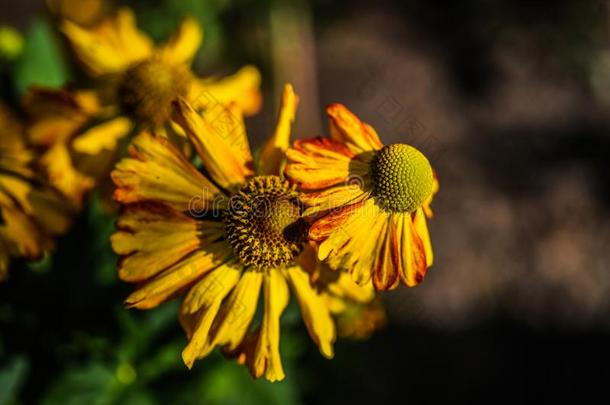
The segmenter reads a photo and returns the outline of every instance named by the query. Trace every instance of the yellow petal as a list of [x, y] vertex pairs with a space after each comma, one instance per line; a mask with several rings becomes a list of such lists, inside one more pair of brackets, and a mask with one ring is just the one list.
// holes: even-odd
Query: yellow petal
[[189, 212], [193, 215], [200, 215], [213, 207], [214, 200], [220, 195], [218, 189], [208, 180], [189, 162], [164, 138], [154, 136], [148, 133], [142, 133], [134, 139], [129, 149], [130, 158], [126, 158], [120, 161], [112, 173], [112, 179], [117, 187], [114, 193], [115, 200], [122, 203], [132, 203], [144, 201], [154, 201], [163, 203], [180, 211]]
[[203, 164], [213, 179], [227, 189], [245, 182], [246, 178], [254, 174], [252, 168], [252, 157], [249, 148], [241, 115], [236, 111], [221, 107], [211, 110], [206, 110], [205, 120], [185, 101], [181, 99], [176, 105], [177, 109], [176, 120], [182, 127], [194, 146], [202, 160]]
[[189, 337], [189, 342], [182, 352], [182, 358], [186, 366], [190, 369], [196, 360], [207, 356], [214, 346], [210, 344], [211, 337], [210, 330], [223, 300], [239, 280], [241, 268], [230, 264], [225, 264], [212, 271], [191, 289], [181, 307], [180, 314], [183, 324]]
[[312, 241], [319, 242], [323, 241], [340, 228], [344, 228], [348, 224], [357, 219], [363, 209], [371, 203], [369, 198], [352, 204], [340, 207], [317, 219], [311, 226], [309, 230], [309, 237]]
[[40, 164], [45, 170], [50, 183], [54, 186], [78, 206], [81, 206], [85, 194], [94, 187], [95, 183], [94, 179], [78, 171], [74, 166], [69, 151], [64, 143], [58, 143], [49, 148], [45, 154], [40, 159]]
[[30, 142], [35, 144], [50, 147], [59, 142], [68, 142], [74, 135], [76, 131], [101, 110], [98, 94], [93, 91], [77, 91], [40, 87], [36, 86], [28, 89], [23, 99], [24, 109], [27, 113], [30, 123], [27, 129]]
[[144, 59], [151, 55], [153, 45], [149, 38], [137, 29], [134, 16], [131, 10], [123, 8], [118, 11], [116, 15], [104, 21], [97, 26], [90, 29], [83, 28], [69, 21], [63, 21], [61, 28], [73, 47], [79, 59], [93, 76], [99, 76], [122, 72], [131, 64]]
[[242, 267], [231, 263], [227, 263], [219, 267], [207, 275], [192, 287], [189, 291], [183, 302], [183, 311], [187, 313], [194, 313], [198, 311], [202, 308], [206, 308], [212, 305], [215, 300], [219, 297], [224, 298], [235, 286], [239, 282], [242, 271]]
[[284, 88], [279, 115], [274, 133], [266, 142], [261, 151], [259, 158], [258, 170], [259, 174], [268, 175], [278, 175], [280, 172], [280, 168], [285, 157], [285, 153], [289, 146], [291, 133], [291, 126], [294, 121], [299, 97], [295, 94], [292, 86], [288, 84]]
[[289, 296], [288, 287], [283, 275], [278, 271], [271, 271], [265, 274], [264, 281], [264, 299], [265, 305], [262, 323], [260, 329], [254, 354], [248, 365], [253, 376], [259, 378], [264, 374], [267, 380], [272, 382], [284, 380], [285, 376], [279, 351], [280, 333], [280, 318], [288, 302]]
[[244, 115], [249, 116], [256, 114], [260, 110], [262, 103], [262, 96], [260, 91], [261, 79], [260, 71], [253, 66], [245, 66], [233, 75], [219, 79], [214, 79], [196, 80], [193, 84], [188, 100], [197, 109], [215, 109], [221, 106], [226, 106], [234, 103], [238, 106]]
[[202, 43], [203, 37], [203, 32], [197, 20], [188, 16], [181, 23], [177, 31], [163, 47], [159, 51], [162, 59], [168, 63], [179, 64], [190, 64]]
[[336, 270], [343, 269], [350, 271], [355, 281], [361, 285], [368, 283], [372, 277], [373, 265], [387, 225], [387, 216], [379, 208], [372, 199], [367, 199], [364, 204], [353, 210], [350, 216], [338, 226], [332, 226], [332, 222], [327, 225], [323, 222], [327, 219], [324, 217], [314, 223], [310, 232], [314, 237], [318, 231], [318, 223], [330, 230], [323, 230], [323, 235], [327, 235], [320, 244], [318, 248], [318, 256], [320, 260], [325, 260], [330, 267]]
[[352, 185], [340, 186], [330, 188], [324, 191], [312, 193], [307, 193], [302, 196], [301, 201], [308, 207], [303, 214], [305, 216], [313, 216], [319, 213], [337, 209], [343, 206], [353, 204], [361, 201], [369, 196], [370, 192], [363, 190], [363, 185], [357, 184]]
[[397, 245], [400, 249], [399, 254], [400, 263], [397, 267], [404, 284], [411, 287], [418, 285], [423, 279], [426, 273], [427, 269], [424, 244], [417, 234], [410, 214], [396, 214], [392, 216], [392, 225], [395, 229], [394, 231], [398, 238]]
[[223, 303], [218, 316], [214, 324], [214, 345], [226, 346], [227, 350], [232, 351], [236, 349], [244, 339], [249, 327], [256, 312], [257, 305], [259, 298], [261, 286], [263, 279], [263, 273], [259, 271], [246, 270], [243, 274], [239, 282], [227, 300]]
[[390, 222], [380, 236], [381, 243], [375, 254], [375, 258], [373, 266], [373, 284], [378, 291], [384, 291], [393, 289], [397, 287], [400, 281], [399, 272], [400, 261], [399, 257], [400, 255], [399, 251], [400, 247], [397, 242], [397, 239], [394, 235], [395, 231]]
[[426, 263], [427, 267], [433, 266], [434, 258], [433, 251], [430, 236], [428, 229], [427, 222], [425, 215], [422, 209], [418, 209], [415, 214], [415, 217], [413, 221], [417, 235], [419, 236], [423, 243], [426, 259]]
[[223, 264], [231, 254], [231, 249], [225, 242], [219, 242], [210, 245], [201, 250], [195, 252], [161, 273], [132, 293], [125, 301], [127, 306], [142, 309], [147, 309], [156, 307], [161, 303], [180, 293], [183, 288], [195, 281], [211, 270]]
[[296, 266], [287, 269], [288, 278], [299, 303], [302, 316], [306, 326], [312, 339], [318, 346], [320, 351], [325, 357], [330, 358], [334, 356], [333, 346], [336, 336], [334, 324], [327, 306], [321, 296], [312, 288], [307, 274], [300, 267]]
[[101, 123], [92, 127], [76, 138], [72, 145], [77, 152], [86, 154], [95, 155], [105, 150], [116, 150], [118, 141], [128, 135], [134, 127], [134, 123], [127, 117], [120, 116], [106, 122]]
[[121, 214], [117, 222], [118, 231], [111, 238], [113, 250], [119, 255], [124, 256], [118, 265], [120, 278], [125, 281], [136, 282], [143, 281], [153, 276], [162, 270], [172, 265], [204, 244], [209, 244], [219, 237], [223, 231], [221, 223], [208, 221], [199, 221], [163, 205], [157, 204], [128, 205]]

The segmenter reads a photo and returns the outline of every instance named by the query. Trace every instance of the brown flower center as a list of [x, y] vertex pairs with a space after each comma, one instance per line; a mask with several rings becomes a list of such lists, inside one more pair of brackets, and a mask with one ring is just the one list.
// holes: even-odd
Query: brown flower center
[[137, 120], [149, 125], [158, 126], [168, 121], [171, 114], [171, 104], [176, 98], [187, 96], [192, 80], [192, 75], [187, 65], [175, 65], [166, 63], [154, 57], [138, 63], [129, 68], [125, 73], [119, 85], [118, 95], [125, 110]]
[[292, 264], [303, 248], [307, 233], [307, 225], [301, 217], [302, 208], [299, 199], [299, 193], [286, 181], [282, 180], [277, 176], [257, 176], [248, 181], [231, 199], [229, 207], [224, 213], [223, 219], [228, 240], [242, 264], [259, 269], [283, 267]]

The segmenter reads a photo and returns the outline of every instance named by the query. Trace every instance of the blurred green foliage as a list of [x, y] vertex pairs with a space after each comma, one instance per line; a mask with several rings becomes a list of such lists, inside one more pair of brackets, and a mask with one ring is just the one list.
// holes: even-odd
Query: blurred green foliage
[[59, 44], [58, 39], [49, 23], [43, 19], [36, 19], [32, 24], [25, 38], [25, 44], [22, 52], [15, 65], [13, 74], [14, 80], [14, 86], [19, 94], [23, 94], [27, 87], [31, 85], [61, 86], [67, 82], [69, 76], [67, 64], [64, 59]]

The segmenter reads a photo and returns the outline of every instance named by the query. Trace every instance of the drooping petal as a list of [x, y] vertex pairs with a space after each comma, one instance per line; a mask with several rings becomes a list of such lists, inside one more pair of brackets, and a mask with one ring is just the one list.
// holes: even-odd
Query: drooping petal
[[321, 295], [312, 288], [308, 275], [297, 265], [286, 270], [290, 284], [298, 300], [303, 319], [311, 337], [318, 347], [320, 351], [325, 357], [330, 358], [334, 357], [333, 344], [336, 337], [336, 333], [334, 323], [331, 317], [330, 312]]
[[241, 267], [233, 264], [225, 264], [212, 271], [193, 287], [183, 302], [180, 312], [180, 316], [187, 333], [189, 342], [182, 352], [182, 358], [186, 366], [190, 369], [196, 360], [207, 356], [214, 346], [210, 342], [211, 338], [210, 329], [217, 315], [223, 300], [235, 286], [240, 279]]
[[127, 206], [121, 214], [117, 222], [118, 231], [111, 238], [113, 249], [117, 254], [123, 256], [118, 266], [120, 279], [125, 281], [136, 282], [144, 281], [177, 262], [198, 248], [214, 241], [222, 235], [222, 224], [210, 221], [198, 221], [171, 208], [160, 204], [147, 203]]
[[116, 186], [114, 194], [115, 200], [121, 203], [133, 203], [145, 201], [159, 202], [170, 206], [180, 211], [189, 211], [194, 215], [198, 215], [213, 207], [214, 200], [219, 194], [219, 190], [208, 180], [170, 144], [166, 138], [157, 137], [147, 133], [143, 133], [135, 137], [129, 149], [130, 158], [126, 158], [120, 161], [112, 173], [112, 178]]
[[219, 267], [204, 277], [190, 289], [183, 302], [183, 311], [187, 313], [194, 313], [198, 311], [203, 307], [207, 307], [212, 304], [219, 291], [224, 291], [223, 297], [227, 295], [235, 286], [239, 282], [242, 271], [241, 266], [228, 263]]
[[235, 351], [244, 339], [255, 314], [263, 280], [263, 273], [259, 271], [245, 270], [241, 279], [236, 287], [228, 298], [223, 304], [214, 323], [213, 340], [213, 345], [225, 346], [225, 350], [230, 351]]
[[193, 253], [159, 274], [143, 285], [130, 295], [125, 301], [127, 306], [142, 309], [148, 309], [153, 308], [164, 302], [177, 294], [184, 288], [188, 286], [213, 269], [226, 262], [232, 251], [229, 245], [224, 242], [217, 242]]
[[283, 380], [285, 376], [279, 351], [280, 335], [280, 317], [288, 303], [289, 295], [288, 287], [284, 277], [279, 271], [271, 271], [265, 274], [263, 287], [265, 305], [262, 322], [258, 334], [255, 347], [251, 357], [246, 360], [250, 370], [255, 379], [265, 375], [266, 379], [271, 382]]
[[252, 158], [246, 135], [242, 117], [240, 113], [236, 110], [219, 106], [213, 110], [207, 110], [203, 119], [185, 100], [181, 99], [175, 105], [177, 109], [176, 119], [191, 141], [202, 160], [203, 164], [213, 179], [228, 190], [235, 185], [244, 183], [246, 178], [254, 174], [252, 167]]
[[288, 84], [284, 88], [279, 115], [274, 133], [266, 142], [262, 148], [260, 153], [258, 167], [258, 173], [264, 175], [278, 175], [282, 164], [285, 158], [285, 153], [289, 146], [291, 133], [291, 127], [294, 121], [299, 98], [295, 93], [292, 86]]
[[258, 113], [262, 105], [262, 96], [260, 91], [261, 79], [260, 71], [253, 66], [245, 66], [233, 75], [218, 79], [214, 78], [194, 81], [188, 100], [196, 110], [203, 109], [208, 110], [232, 104], [236, 104], [245, 116], [250, 116]]
[[377, 134], [373, 128], [367, 124], [363, 123], [360, 119], [344, 106], [340, 104], [332, 104], [325, 109], [330, 120], [330, 126], [331, 138], [339, 142], [344, 142], [353, 150], [358, 153], [362, 152], [378, 150], [383, 146]]
[[432, 266], [434, 261], [434, 256], [430, 236], [427, 224], [426, 216], [422, 209], [418, 209], [415, 214], [413, 221], [416, 233], [420, 238], [423, 244], [425, 253], [427, 267]]
[[386, 223], [386, 227], [379, 237], [381, 238], [379, 249], [376, 253], [373, 268], [373, 284], [377, 290], [382, 291], [390, 290], [396, 288], [400, 282], [399, 271], [400, 260], [397, 254], [400, 248], [397, 243], [396, 239], [393, 235], [392, 224], [390, 220], [390, 223]]
[[392, 215], [391, 227], [390, 231], [396, 239], [394, 242], [395, 250], [394, 254], [398, 259], [397, 268], [404, 284], [411, 287], [418, 285], [423, 279], [427, 271], [427, 267], [425, 253], [425, 249], [422, 241], [416, 232], [415, 227], [411, 218], [411, 214], [406, 213], [404, 214], [396, 214]]
[[173, 64], [190, 64], [201, 45], [203, 38], [203, 32], [200, 25], [193, 17], [188, 17], [183, 19], [177, 31], [159, 51], [161, 57], [165, 62]]

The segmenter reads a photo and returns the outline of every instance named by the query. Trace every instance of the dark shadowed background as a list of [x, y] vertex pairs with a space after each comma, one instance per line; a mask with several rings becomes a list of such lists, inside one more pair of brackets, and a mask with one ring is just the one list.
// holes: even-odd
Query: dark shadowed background
[[[93, 202], [72, 232], [61, 240], [52, 264], [15, 266], [10, 280], [0, 288], [0, 390], [22, 402], [65, 403], [67, 397], [76, 402], [183, 403], [364, 403], [511, 402], [537, 399], [546, 402], [583, 401], [591, 393], [609, 397], [599, 384], [610, 377], [610, 1], [375, 1], [183, 1], [123, 1], [136, 9], [141, 27], [162, 40], [184, 13], [193, 13], [203, 22], [207, 40], [194, 65], [200, 74], [229, 74], [245, 63], [255, 63], [263, 72], [265, 103], [262, 113], [247, 122], [255, 148], [272, 130], [283, 82], [292, 82], [301, 98], [294, 136], [301, 138], [327, 133], [324, 105], [340, 101], [377, 129], [384, 143], [407, 142], [427, 153], [442, 185], [432, 206], [435, 216], [429, 223], [436, 255], [435, 264], [421, 286], [382, 294], [390, 318], [387, 327], [365, 342], [338, 342], [334, 361], [324, 360], [310, 342], [297, 318], [286, 322], [294, 325], [282, 339], [288, 378], [283, 384], [252, 383], [245, 371], [215, 356], [186, 373], [178, 357], [185, 340], [174, 317], [176, 305], [145, 314], [123, 310], [120, 304], [130, 288], [115, 281], [113, 256], [106, 241], [114, 223]], [[46, 20], [43, 2], [0, 0], [0, 24], [18, 28], [30, 43], [40, 30], [63, 55], [63, 44]], [[27, 60], [2, 65], [2, 95], [17, 100], [24, 83], [36, 82], [38, 77], [25, 68]], [[74, 77], [75, 68], [67, 61], [64, 72], [46, 79], [51, 84]]]

